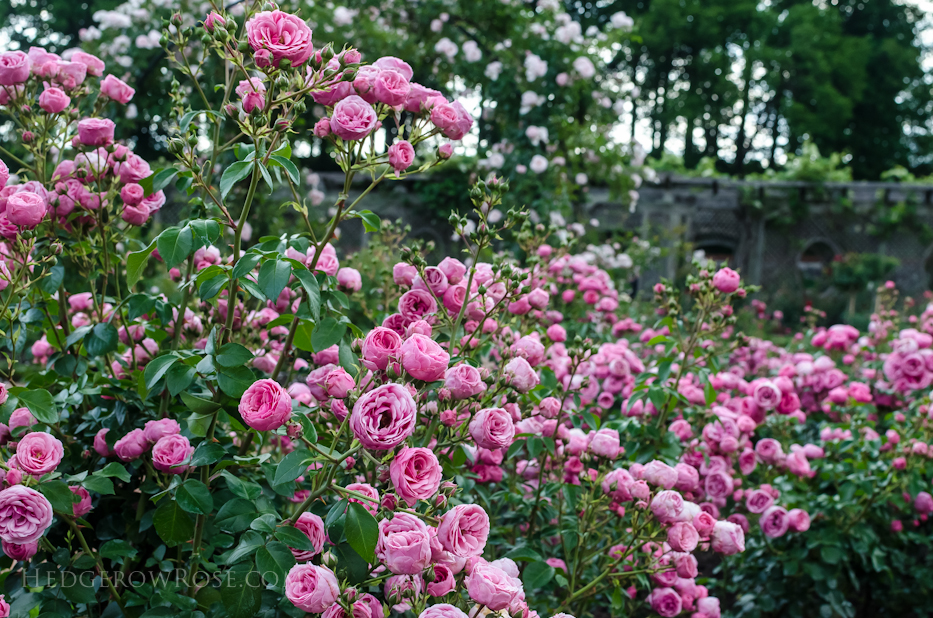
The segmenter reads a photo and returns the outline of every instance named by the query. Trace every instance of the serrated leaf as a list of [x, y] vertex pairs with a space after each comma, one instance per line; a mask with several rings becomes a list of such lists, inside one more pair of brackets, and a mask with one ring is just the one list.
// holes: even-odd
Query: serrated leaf
[[145, 383], [147, 390], [151, 390], [155, 385], [165, 374], [173, 364], [180, 359], [173, 354], [169, 353], [154, 359], [147, 364], [144, 373]]
[[233, 278], [240, 279], [251, 272], [259, 262], [262, 256], [257, 253], [247, 253], [242, 255], [233, 270], [231, 275]]
[[252, 383], [256, 381], [256, 377], [250, 369], [242, 366], [233, 368], [223, 367], [217, 367], [217, 373], [218, 383], [222, 391], [229, 396], [235, 398], [241, 397], [246, 390]]
[[122, 464], [115, 462], [110, 462], [103, 469], [94, 473], [95, 475], [118, 478], [125, 482], [130, 482], [131, 478], [128, 472]]
[[222, 346], [215, 356], [215, 362], [222, 367], [238, 367], [246, 364], [255, 357], [245, 346], [232, 342]]
[[110, 478], [93, 475], [86, 478], [82, 484], [89, 490], [104, 495], [111, 495], [115, 493], [113, 483]]
[[293, 269], [293, 273], [301, 284], [307, 295], [307, 300], [311, 314], [316, 321], [320, 320], [321, 302], [321, 294], [320, 285], [316, 278], [311, 272], [306, 269], [301, 269], [297, 267]]
[[381, 219], [374, 213], [368, 210], [365, 210], [358, 213], [363, 223], [365, 232], [378, 232], [381, 228]]
[[186, 392], [181, 392], [181, 398], [185, 405], [194, 412], [202, 414], [210, 414], [219, 409], [222, 406], [220, 404], [203, 398], [192, 395]]
[[86, 336], [84, 342], [85, 349], [90, 357], [102, 356], [116, 350], [119, 339], [117, 329], [110, 323], [101, 323], [93, 326], [91, 330]]
[[309, 537], [296, 528], [290, 525], [283, 525], [275, 529], [275, 537], [284, 543], [289, 547], [301, 551], [314, 551], [315, 548]]
[[224, 606], [230, 618], [252, 618], [256, 615], [262, 604], [262, 588], [259, 575], [252, 562], [237, 564], [226, 572], [220, 584], [221, 595]]
[[188, 388], [193, 381], [196, 375], [195, 368], [182, 363], [176, 363], [169, 368], [165, 375], [166, 385], [170, 393], [173, 397]]
[[300, 180], [299, 172], [297, 166], [289, 159], [277, 154], [272, 154], [270, 157], [270, 166], [273, 162], [284, 169], [294, 185], [299, 184]]

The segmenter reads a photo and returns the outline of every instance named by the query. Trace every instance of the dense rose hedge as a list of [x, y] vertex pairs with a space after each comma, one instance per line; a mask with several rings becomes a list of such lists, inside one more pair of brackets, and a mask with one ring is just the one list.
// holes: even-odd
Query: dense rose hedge
[[[309, 26], [298, 17], [267, 5], [243, 22], [217, 12], [205, 16], [200, 36], [227, 67], [224, 83], [206, 85], [184, 55], [174, 60], [195, 91], [216, 87], [225, 97], [220, 109], [192, 111], [181, 85], [175, 85], [174, 165], [157, 170], [118, 140], [109, 114], [135, 96], [96, 56], [75, 54], [67, 61], [39, 49], [0, 54], [0, 96], [28, 156], [3, 151], [0, 198], [3, 376], [0, 538], [6, 559], [0, 615], [257, 616], [316, 614], [376, 618], [406, 612], [424, 618], [490, 615], [567, 617], [607, 613], [717, 618], [721, 596], [742, 612], [811, 611], [849, 616], [867, 573], [904, 573], [893, 596], [923, 588], [923, 556], [909, 558], [933, 506], [929, 490], [929, 389], [933, 382], [933, 340], [928, 319], [895, 312], [895, 293], [885, 287], [869, 334], [841, 325], [802, 332], [779, 343], [738, 333], [735, 310], [752, 291], [732, 269], [698, 261], [684, 282], [656, 284], [652, 311], [636, 311], [611, 264], [627, 264], [611, 247], [596, 251], [578, 248], [578, 227], [537, 224], [512, 204], [508, 182], [493, 175], [468, 188], [473, 212], [450, 214], [465, 251], [430, 264], [419, 246], [403, 248], [393, 260], [374, 269], [364, 255], [339, 256], [331, 243], [345, 219], [361, 218], [378, 250], [383, 222], [356, 206], [377, 185], [445, 162], [474, 121], [463, 106], [415, 83], [412, 68], [401, 58], [381, 57], [366, 65], [357, 49], [316, 48]], [[310, 99], [325, 111], [313, 131], [332, 145], [347, 182], [326, 227], [315, 226], [290, 146], [293, 119], [308, 108]], [[248, 241], [245, 237], [258, 191], [284, 187], [308, 229]], [[146, 242], [138, 230], [164, 203], [170, 185], [190, 198], [187, 218]], [[174, 50], [183, 50], [194, 32], [172, 25], [164, 35]], [[403, 138], [386, 146], [375, 138], [385, 124], [396, 124]], [[235, 125], [236, 138], [200, 150], [201, 139], [226, 134]], [[350, 201], [356, 177], [369, 177], [369, 186]], [[163, 293], [139, 282], [176, 282]]]

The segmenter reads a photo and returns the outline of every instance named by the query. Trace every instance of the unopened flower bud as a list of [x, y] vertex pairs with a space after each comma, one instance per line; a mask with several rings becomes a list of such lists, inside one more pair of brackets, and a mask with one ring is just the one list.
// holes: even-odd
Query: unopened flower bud
[[326, 62], [330, 60], [334, 57], [334, 53], [332, 48], [329, 46], [325, 46], [321, 51], [321, 56], [322, 60]]
[[171, 20], [171, 24], [177, 27], [181, 26], [182, 24], [182, 16], [177, 12], [172, 15]]
[[302, 434], [302, 426], [298, 423], [289, 423], [287, 426], [286, 431], [289, 438], [299, 438]]
[[291, 62], [288, 58], [284, 58], [279, 61], [279, 68], [285, 70], [291, 68]]
[[381, 507], [389, 511], [394, 511], [397, 506], [397, 497], [393, 494], [387, 493], [382, 496], [381, 503]]
[[30, 131], [24, 131], [22, 135], [22, 139], [24, 143], [30, 143], [34, 141], [35, 137], [34, 133]]

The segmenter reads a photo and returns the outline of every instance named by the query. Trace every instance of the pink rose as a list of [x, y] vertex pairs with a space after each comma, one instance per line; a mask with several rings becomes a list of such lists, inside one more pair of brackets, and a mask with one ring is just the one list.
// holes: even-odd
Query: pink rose
[[437, 311], [437, 305], [433, 296], [429, 291], [422, 289], [414, 289], [407, 292], [401, 296], [398, 302], [399, 313], [407, 319], [411, 321], [433, 314]]
[[51, 505], [45, 497], [36, 490], [19, 485], [15, 485], [0, 492], [0, 539], [8, 543], [25, 544], [37, 541], [51, 524], [53, 512]]
[[93, 55], [80, 50], [73, 52], [70, 58], [71, 62], [83, 64], [86, 68], [86, 74], [91, 76], [98, 77], [102, 75], [105, 68], [105, 64], [103, 60]]
[[134, 89], [118, 78], [112, 75], [107, 75], [102, 81], [100, 87], [101, 94], [121, 104], [127, 104], [133, 97], [135, 93]]
[[432, 123], [447, 137], [453, 140], [461, 140], [471, 128], [474, 120], [458, 101], [451, 103], [446, 103], [434, 106], [431, 112], [430, 118]]
[[489, 517], [481, 506], [474, 504], [462, 504], [454, 507], [444, 514], [437, 528], [437, 538], [444, 550], [459, 558], [465, 558], [482, 555], [487, 541], [490, 529]]
[[[438, 604], [427, 607], [417, 618], [468, 618], [467, 614], [455, 606], [448, 604]], [[431, 584], [429, 583], [428, 588], [430, 594]], [[431, 593], [434, 596], [444, 596], [442, 595], [436, 595]]]
[[68, 107], [70, 103], [70, 97], [65, 92], [58, 88], [54, 87], [46, 87], [39, 97], [39, 106], [48, 113], [53, 114], [60, 113]]
[[366, 137], [376, 128], [377, 116], [371, 105], [357, 95], [350, 95], [337, 103], [334, 108], [330, 123], [331, 130], [338, 137], [346, 141], [358, 140]]
[[384, 71], [393, 71], [399, 73], [407, 79], [405, 80], [410, 80], [413, 76], [413, 69], [408, 63], [396, 57], [390, 56], [385, 56], [376, 60], [373, 64], [373, 66]]
[[609, 459], [615, 459], [620, 455], [623, 450], [620, 444], [620, 437], [617, 430], [604, 428], [595, 432], [591, 432], [589, 439], [588, 450], [595, 455]]
[[771, 538], [777, 538], [782, 536], [787, 532], [789, 525], [789, 520], [787, 511], [783, 507], [777, 506], [771, 506], [760, 517], [759, 524], [765, 535]]
[[312, 550], [299, 550], [294, 548], [290, 548], [293, 555], [298, 562], [306, 562], [312, 559], [316, 555], [323, 551], [326, 534], [323, 520], [318, 516], [308, 512], [303, 512], [295, 523], [294, 527], [303, 533], [310, 541], [314, 549]]
[[109, 431], [107, 428], [102, 428], [95, 436], [93, 443], [94, 450], [102, 457], [108, 457], [113, 455], [114, 451], [108, 448], [106, 440], [106, 436]]
[[285, 424], [291, 417], [292, 406], [290, 397], [285, 389], [275, 381], [271, 379], [260, 379], [252, 384], [244, 393], [240, 401], [238, 409], [246, 424], [259, 431], [268, 431], [276, 429]]
[[389, 164], [396, 172], [396, 178], [399, 172], [404, 171], [410, 167], [414, 161], [415, 153], [411, 144], [407, 140], [402, 140], [393, 143], [388, 150], [388, 160]]
[[645, 465], [644, 470], [644, 480], [653, 485], [661, 487], [665, 489], [672, 489], [678, 482], [679, 476], [677, 470], [658, 460], [654, 460]]
[[350, 292], [359, 292], [362, 288], [362, 282], [360, 272], [354, 268], [344, 267], [339, 269], [336, 276], [338, 285], [343, 289]]
[[781, 443], [772, 438], [766, 438], [759, 441], [755, 447], [755, 452], [762, 461], [766, 463], [774, 464], [783, 459], [784, 459]]
[[699, 540], [699, 535], [697, 531], [691, 523], [683, 522], [677, 522], [668, 531], [667, 539], [669, 544], [674, 551], [683, 552], [691, 552], [697, 547]]
[[368, 369], [374, 371], [386, 369], [391, 358], [395, 358], [402, 344], [401, 336], [393, 330], [379, 326], [369, 332], [364, 339], [361, 348], [361, 362]]
[[354, 380], [347, 371], [339, 367], [329, 372], [325, 377], [323, 386], [329, 396], [340, 399], [346, 398], [348, 394], [356, 385]]
[[373, 94], [376, 100], [385, 104], [391, 107], [399, 107], [405, 105], [411, 90], [409, 79], [399, 72], [392, 70], [383, 70], [378, 73], [373, 82]]
[[11, 223], [22, 228], [32, 229], [38, 225], [45, 217], [48, 210], [46, 201], [43, 197], [36, 193], [25, 191], [21, 191], [8, 197], [6, 209], [6, 215]]
[[810, 527], [810, 516], [806, 511], [799, 509], [792, 509], [787, 514], [788, 526], [790, 530], [797, 532], [806, 532]]
[[105, 146], [111, 144], [114, 138], [115, 123], [111, 119], [90, 118], [86, 118], [79, 121], [77, 126], [78, 132], [78, 137], [81, 143], [87, 146]]
[[685, 503], [682, 496], [678, 492], [671, 490], [665, 490], [657, 493], [652, 500], [650, 506], [652, 512], [656, 519], [662, 523], [673, 523], [679, 520], [684, 512], [685, 507]]
[[423, 335], [415, 334], [408, 338], [401, 346], [398, 353], [402, 366], [407, 373], [416, 379], [431, 382], [441, 379], [447, 369], [450, 357], [448, 353], [443, 350], [438, 343]]
[[418, 269], [414, 266], [406, 263], [398, 262], [393, 267], [393, 280], [398, 285], [411, 286], [418, 275]]
[[116, 442], [114, 446], [114, 451], [121, 460], [126, 461], [131, 461], [138, 458], [149, 449], [150, 443], [145, 437], [143, 429], [134, 429]]
[[34, 541], [29, 543], [18, 544], [2, 541], [2, 547], [3, 553], [14, 561], [25, 561], [30, 559], [35, 556], [38, 550], [38, 542]]
[[520, 393], [527, 393], [539, 384], [540, 380], [537, 374], [529, 362], [521, 357], [515, 357], [508, 362], [503, 369], [503, 373], [507, 384]]
[[437, 493], [443, 476], [437, 457], [429, 448], [411, 448], [405, 447], [400, 450], [389, 466], [389, 472], [391, 480], [398, 496], [410, 506], [414, 506], [419, 500], [427, 500]]
[[451, 396], [455, 399], [466, 399], [480, 394], [486, 391], [487, 387], [483, 381], [479, 369], [467, 364], [463, 363], [447, 369], [445, 376], [445, 386], [449, 391]]
[[142, 203], [135, 206], [127, 204], [126, 203], [121, 214], [121, 219], [133, 226], [142, 226], [148, 221], [150, 214], [149, 209]]
[[739, 553], [744, 552], [745, 548], [744, 534], [742, 528], [738, 525], [729, 521], [717, 521], [710, 535], [712, 549], [716, 552], [725, 555], [733, 555]]
[[759, 514], [764, 512], [773, 505], [774, 499], [772, 495], [766, 491], [759, 489], [749, 491], [746, 495], [746, 507], [750, 513]]
[[82, 517], [92, 510], [91, 498], [89, 492], [84, 487], [76, 486], [68, 486], [72, 493], [79, 497], [79, 502], [72, 504], [74, 518]]
[[445, 257], [438, 265], [438, 269], [445, 274], [450, 285], [454, 285], [460, 282], [464, 277], [466, 273], [466, 266], [458, 259], [450, 257]]
[[426, 110], [430, 110], [435, 104], [447, 101], [445, 100], [439, 91], [415, 83], [411, 83], [411, 88], [404, 105], [405, 110], [415, 114], [419, 114]]
[[331, 134], [330, 119], [327, 117], [323, 117], [316, 123], [314, 127], [313, 132], [315, 136], [322, 139], [327, 137]]
[[173, 474], [183, 474], [189, 467], [182, 464], [193, 455], [194, 450], [187, 438], [179, 434], [172, 434], [161, 437], [152, 448], [152, 458], [154, 467], [161, 471]]
[[9, 179], [9, 169], [7, 165], [0, 159], [0, 189], [3, 189], [6, 185]]
[[134, 183], [130, 183], [123, 186], [121, 190], [121, 197], [126, 205], [133, 206], [137, 205], [145, 196], [143, 187], [141, 185]]
[[714, 286], [721, 292], [726, 294], [735, 292], [739, 288], [740, 282], [740, 275], [735, 271], [726, 267], [715, 273], [712, 281]]
[[773, 382], [766, 380], [758, 382], [755, 386], [753, 396], [756, 405], [763, 410], [771, 410], [778, 406], [782, 399], [782, 394], [779, 388]]
[[514, 600], [522, 594], [521, 580], [510, 576], [501, 569], [484, 562], [475, 565], [466, 579], [466, 587], [471, 599], [480, 605], [484, 605], [492, 611], [498, 611], [508, 608]]
[[147, 421], [144, 427], [144, 437], [151, 443], [155, 443], [165, 436], [182, 433], [178, 422], [172, 419], [166, 418], [164, 419]]
[[121, 182], [125, 184], [132, 183], [137, 183], [152, 174], [151, 168], [147, 162], [136, 154], [130, 154], [125, 160], [120, 163], [118, 172]]
[[354, 405], [350, 418], [350, 426], [355, 436], [365, 448], [373, 450], [388, 450], [398, 445], [414, 432], [418, 416], [416, 403], [407, 388], [399, 384], [390, 383], [378, 387], [360, 397]]
[[511, 446], [515, 433], [514, 424], [510, 414], [502, 408], [486, 408], [478, 411], [469, 422], [469, 432], [478, 447], [490, 449], [502, 449]]
[[216, 26], [217, 27], [224, 27], [227, 21], [219, 14], [215, 11], [211, 11], [204, 20], [203, 25], [208, 32], [213, 33]]
[[23, 83], [29, 78], [31, 63], [26, 53], [19, 51], [11, 51], [0, 54], [0, 86], [12, 86]]
[[276, 10], [256, 13], [246, 24], [247, 38], [254, 52], [261, 50], [266, 50], [271, 53], [272, 60], [277, 67], [282, 60], [288, 60], [294, 68], [305, 63], [313, 54], [312, 31], [304, 21], [295, 15]]
[[24, 472], [39, 477], [55, 470], [61, 462], [64, 455], [64, 449], [62, 443], [56, 438], [47, 433], [41, 432], [33, 432], [25, 435], [18, 443], [16, 451], [17, 461], [17, 467]]
[[430, 564], [432, 554], [430, 544], [430, 536], [426, 525], [417, 517], [408, 513], [397, 513], [391, 520], [385, 519], [379, 522], [379, 535], [376, 547], [376, 555], [392, 573], [399, 575], [414, 575], [419, 574]]
[[340, 594], [339, 583], [334, 573], [326, 567], [306, 563], [293, 566], [286, 577], [285, 586], [286, 597], [298, 608], [310, 613], [321, 613], [327, 609], [335, 603]]
[[654, 611], [664, 618], [671, 618], [680, 614], [683, 608], [683, 602], [679, 593], [671, 587], [660, 587], [652, 590], [648, 597], [649, 604]]
[[734, 485], [731, 477], [727, 472], [720, 470], [716, 470], [709, 473], [705, 480], [704, 487], [708, 496], [715, 499], [725, 498], [732, 493]]
[[238, 85], [235, 91], [240, 98], [242, 102], [243, 111], [248, 114], [255, 109], [262, 111], [265, 106], [266, 97], [265, 96], [266, 88], [260, 77], [253, 77], [248, 80], [241, 80]]
[[346, 486], [346, 489], [370, 497], [370, 500], [354, 497], [352, 496], [348, 497], [348, 501], [358, 503], [368, 510], [371, 514], [375, 515], [378, 510], [379, 500], [379, 492], [369, 484], [361, 483], [353, 483]]

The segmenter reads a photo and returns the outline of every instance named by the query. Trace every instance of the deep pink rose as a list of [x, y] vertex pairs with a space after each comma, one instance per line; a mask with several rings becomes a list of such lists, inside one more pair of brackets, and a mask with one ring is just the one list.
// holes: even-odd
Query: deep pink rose
[[390, 383], [378, 387], [360, 397], [354, 405], [350, 418], [350, 426], [355, 436], [365, 448], [373, 450], [388, 450], [398, 445], [414, 432], [418, 416], [416, 403], [407, 388], [399, 384]]
[[299, 550], [294, 548], [290, 548], [293, 555], [298, 562], [306, 562], [312, 559], [316, 555], [322, 552], [326, 538], [326, 534], [323, 520], [318, 516], [308, 512], [303, 512], [295, 523], [294, 527], [306, 535], [313, 546], [314, 550]]
[[443, 476], [441, 467], [435, 454], [429, 448], [413, 448], [405, 447], [400, 450], [389, 466], [390, 477], [397, 494], [403, 500], [410, 506], [414, 506], [419, 500], [427, 500], [437, 493]]
[[410, 264], [400, 262], [393, 265], [393, 280], [398, 285], [411, 286], [418, 275], [418, 271], [416, 267]]
[[213, 33], [216, 27], [224, 27], [226, 24], [226, 20], [219, 14], [215, 11], [211, 11], [204, 20], [203, 25], [208, 32]]
[[464, 399], [478, 395], [486, 391], [487, 387], [483, 381], [480, 372], [477, 368], [467, 364], [463, 363], [447, 369], [445, 376], [445, 386], [449, 391], [451, 396], [455, 399]]
[[414, 575], [419, 574], [430, 564], [432, 554], [430, 544], [430, 535], [426, 526], [417, 516], [406, 513], [397, 513], [391, 520], [385, 519], [379, 522], [379, 535], [375, 551], [379, 560], [385, 564], [387, 569], [396, 575]]
[[755, 447], [755, 452], [762, 461], [766, 463], [774, 464], [784, 459], [781, 443], [772, 438], [766, 438], [759, 441]]
[[311, 613], [321, 613], [327, 609], [335, 603], [340, 594], [339, 583], [334, 573], [329, 568], [308, 563], [293, 565], [286, 578], [285, 589], [287, 598], [298, 608]]
[[0, 54], [0, 86], [12, 86], [23, 83], [29, 78], [31, 63], [26, 53], [19, 51], [11, 51]]
[[475, 565], [466, 579], [466, 587], [471, 599], [481, 605], [485, 605], [489, 610], [498, 611], [508, 608], [512, 602], [522, 594], [522, 585], [520, 580], [510, 576], [501, 569], [485, 562], [481, 562]]
[[79, 501], [72, 504], [73, 512], [74, 517], [82, 517], [92, 510], [91, 496], [86, 488], [78, 486], [68, 486], [72, 493], [79, 497]]
[[746, 495], [746, 507], [750, 513], [759, 514], [764, 512], [773, 505], [774, 499], [772, 495], [766, 491], [759, 489], [749, 491]]
[[357, 95], [351, 95], [336, 103], [331, 117], [330, 126], [333, 133], [338, 137], [346, 141], [358, 140], [366, 137], [376, 128], [377, 116], [371, 105]]
[[38, 225], [46, 216], [48, 209], [46, 201], [42, 196], [36, 193], [25, 191], [21, 191], [8, 197], [6, 211], [6, 215], [10, 222], [22, 228], [32, 229]]
[[21, 544], [11, 543], [2, 540], [2, 545], [3, 553], [14, 561], [25, 561], [30, 559], [35, 556], [38, 550], [38, 542], [36, 541]]
[[271, 53], [272, 60], [277, 67], [282, 60], [289, 60], [294, 68], [303, 64], [313, 55], [312, 30], [304, 21], [295, 15], [276, 10], [259, 12], [246, 22], [247, 39], [254, 52], [261, 50], [266, 50]]
[[144, 437], [151, 443], [156, 443], [163, 437], [169, 435], [177, 434], [181, 433], [181, 429], [178, 423], [174, 419], [166, 418], [164, 419], [147, 421], [144, 427]]
[[81, 143], [87, 146], [105, 146], [113, 143], [115, 124], [111, 119], [91, 118], [86, 118], [79, 121], [77, 126], [78, 132], [78, 137]]
[[248, 80], [241, 80], [238, 85], [235, 91], [240, 98], [242, 102], [243, 111], [248, 114], [255, 109], [261, 111], [264, 109], [266, 100], [266, 88], [260, 77], [253, 77]]
[[363, 340], [361, 348], [361, 362], [368, 369], [373, 371], [386, 369], [391, 358], [396, 358], [402, 342], [401, 336], [393, 330], [379, 326], [369, 332]]
[[490, 529], [489, 517], [481, 506], [474, 504], [462, 504], [454, 507], [444, 514], [437, 529], [437, 538], [443, 548], [456, 557], [465, 558], [482, 555], [487, 541]]
[[36, 490], [19, 485], [15, 485], [0, 492], [0, 539], [8, 543], [23, 544], [35, 542], [42, 536], [51, 523], [53, 512], [51, 505], [45, 497]]
[[276, 429], [285, 424], [291, 417], [292, 406], [290, 397], [285, 389], [275, 381], [271, 379], [260, 379], [252, 384], [244, 393], [240, 401], [238, 409], [246, 424], [259, 431], [268, 431]]
[[56, 438], [47, 433], [41, 432], [33, 432], [25, 435], [18, 443], [16, 451], [17, 461], [17, 467], [26, 473], [39, 477], [55, 470], [61, 462], [64, 455], [64, 449], [62, 443]]
[[415, 379], [431, 382], [442, 379], [449, 364], [449, 354], [442, 349], [438, 343], [423, 335], [415, 334], [408, 338], [401, 346], [398, 353], [401, 364], [405, 371]]
[[744, 534], [742, 528], [738, 525], [729, 521], [717, 521], [710, 536], [712, 549], [716, 552], [725, 555], [731, 555], [744, 552], [745, 548]]
[[396, 171], [396, 175], [400, 172], [409, 168], [412, 164], [414, 160], [415, 154], [413, 147], [407, 140], [401, 140], [393, 143], [388, 149], [389, 165]]
[[720, 470], [716, 470], [709, 473], [705, 480], [704, 487], [708, 496], [715, 499], [725, 498], [732, 493], [734, 484], [732, 478], [727, 472]]
[[58, 88], [54, 87], [48, 87], [39, 95], [39, 106], [48, 113], [55, 114], [62, 112], [70, 105], [70, 97], [65, 92]]
[[126, 104], [134, 97], [135, 90], [127, 84], [118, 78], [112, 75], [108, 75], [102, 80], [100, 88], [101, 94], [121, 104]]
[[515, 433], [515, 427], [510, 414], [502, 408], [485, 408], [475, 413], [469, 424], [469, 432], [477, 446], [489, 449], [497, 449], [508, 448], [512, 443]]
[[435, 313], [437, 310], [437, 304], [432, 294], [428, 291], [424, 289], [414, 289], [407, 292], [401, 296], [398, 302], [399, 313], [406, 318], [413, 321]]
[[740, 275], [735, 271], [730, 268], [726, 267], [715, 273], [713, 280], [713, 285], [721, 292], [726, 294], [735, 292], [739, 288], [740, 282]]
[[771, 506], [762, 514], [759, 520], [759, 524], [765, 535], [771, 538], [777, 538], [782, 536], [788, 531], [789, 523], [788, 512], [783, 507], [777, 506]]
[[190, 458], [194, 451], [187, 438], [179, 434], [171, 434], [160, 438], [152, 448], [152, 458], [154, 467], [161, 471], [173, 474], [182, 474], [189, 468], [183, 463]]
[[680, 614], [683, 608], [683, 602], [679, 593], [671, 587], [660, 587], [652, 590], [648, 597], [649, 604], [654, 611], [664, 618], [671, 618]]
[[0, 159], [0, 189], [3, 189], [6, 185], [9, 179], [10, 174], [8, 166]]

